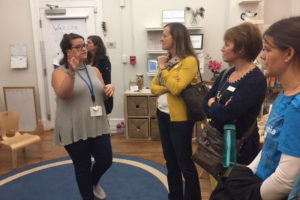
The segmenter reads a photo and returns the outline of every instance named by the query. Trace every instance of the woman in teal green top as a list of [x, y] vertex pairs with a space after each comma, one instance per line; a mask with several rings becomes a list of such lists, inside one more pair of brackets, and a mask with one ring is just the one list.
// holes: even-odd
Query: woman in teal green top
[[[97, 68], [86, 65], [85, 61], [87, 57], [87, 52], [86, 45], [82, 36], [72, 33], [64, 35], [60, 45], [64, 56], [60, 62], [61, 66], [53, 71], [52, 78], [52, 85], [57, 97], [56, 99], [57, 105], [56, 112], [55, 133], [54, 144], [63, 145], [73, 161], [77, 183], [81, 194], [84, 200], [93, 200], [95, 196], [100, 199], [104, 199], [106, 195], [102, 187], [98, 184], [99, 180], [112, 163], [112, 153], [110, 139], [110, 130], [107, 117], [104, 108], [104, 99], [113, 95], [115, 88], [111, 85], [105, 85], [101, 75]], [[92, 167], [91, 156], [96, 160]]]

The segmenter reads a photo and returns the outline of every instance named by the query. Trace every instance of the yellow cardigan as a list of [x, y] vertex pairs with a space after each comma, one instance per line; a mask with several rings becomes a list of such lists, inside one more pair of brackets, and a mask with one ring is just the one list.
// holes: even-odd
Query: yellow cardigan
[[[160, 73], [165, 86], [168, 90], [167, 95], [167, 100], [169, 108], [171, 121], [177, 122], [180, 121], [187, 121], [187, 112], [186, 105], [184, 101], [180, 95], [181, 91], [191, 84], [194, 85], [197, 83], [198, 73], [198, 67], [196, 58], [192, 56], [188, 56], [171, 69], [169, 70], [164, 70]], [[151, 85], [151, 93], [158, 96], [164, 94], [164, 86], [160, 85], [158, 79], [158, 72], [153, 79]], [[177, 76], [179, 79], [177, 82]]]

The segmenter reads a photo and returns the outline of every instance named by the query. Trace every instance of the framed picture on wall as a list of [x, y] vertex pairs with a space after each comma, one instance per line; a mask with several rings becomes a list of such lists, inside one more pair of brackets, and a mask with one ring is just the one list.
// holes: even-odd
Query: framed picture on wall
[[174, 22], [183, 23], [184, 25], [185, 19], [185, 14], [184, 10], [163, 10], [162, 13], [162, 24], [163, 26], [169, 23]]
[[198, 49], [198, 50], [203, 48], [203, 34], [191, 34], [190, 36], [192, 44], [194, 48], [194, 49]]

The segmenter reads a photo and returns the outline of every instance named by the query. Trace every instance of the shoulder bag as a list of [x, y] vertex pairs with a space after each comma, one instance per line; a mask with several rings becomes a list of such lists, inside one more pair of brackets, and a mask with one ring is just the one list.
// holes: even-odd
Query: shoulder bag
[[[213, 176], [216, 180], [220, 180], [226, 170], [222, 165], [222, 158], [223, 138], [223, 134], [216, 128], [210, 123], [205, 123], [205, 126], [197, 136], [196, 143], [197, 148], [195, 152], [192, 156], [193, 161], [194, 161], [205, 170]], [[242, 139], [238, 143], [237, 148], [237, 152], [239, 152], [247, 138], [251, 135], [255, 128], [257, 124], [256, 120], [250, 127], [243, 135]], [[228, 68], [222, 75], [220, 82], [221, 83], [223, 82], [224, 78], [229, 70]]]
[[181, 94], [180, 94], [186, 104], [187, 110], [188, 121], [201, 121], [205, 119], [206, 117], [202, 107], [202, 102], [208, 90], [202, 79], [201, 73], [198, 65], [198, 71], [200, 79], [200, 83], [199, 81], [196, 85], [190, 85], [183, 90], [182, 90]]
[[[216, 180], [220, 180], [226, 170], [222, 165], [222, 158], [223, 138], [223, 134], [210, 123], [206, 123], [205, 126], [197, 136], [196, 143], [197, 148], [195, 152], [192, 156], [193, 161], [194, 161], [205, 170], [213, 176]], [[247, 139], [252, 133], [257, 125], [256, 119], [255, 121], [250, 127], [243, 135], [242, 139], [238, 142], [237, 149], [237, 153], [241, 149]]]

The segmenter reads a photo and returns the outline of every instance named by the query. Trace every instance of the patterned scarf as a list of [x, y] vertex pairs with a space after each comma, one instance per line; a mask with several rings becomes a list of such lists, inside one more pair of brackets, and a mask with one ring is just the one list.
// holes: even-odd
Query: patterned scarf
[[[168, 61], [166, 64], [166, 70], [170, 70], [171, 69], [182, 60], [178, 57], [176, 56], [174, 57], [169, 60]], [[158, 78], [159, 82], [160, 85], [164, 85], [163, 81], [161, 77], [161, 74], [162, 70], [159, 70]]]

